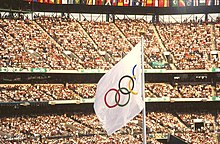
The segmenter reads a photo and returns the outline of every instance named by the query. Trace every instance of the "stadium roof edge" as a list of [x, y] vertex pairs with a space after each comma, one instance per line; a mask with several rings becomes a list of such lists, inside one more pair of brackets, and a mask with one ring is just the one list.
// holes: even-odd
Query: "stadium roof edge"
[[9, 12], [22, 13], [31, 13], [31, 11], [17, 10], [10, 9], [6, 9], [0, 8], [0, 12]]
[[[0, 73], [64, 73], [62, 74], [69, 73], [78, 73], [76, 74], [85, 73], [104, 73], [108, 72], [108, 70], [98, 69], [88, 69], [70, 70], [53, 70], [42, 68], [33, 68], [29, 69], [11, 68], [0, 68]], [[220, 69], [218, 68], [214, 68], [207, 70], [203, 69], [199, 70], [175, 70], [157, 69], [144, 69], [145, 73], [205, 73], [220, 72]]]
[[24, 12], [22, 13], [31, 12], [44, 12], [65, 13], [79, 13], [100, 14], [116, 14], [137, 15], [168, 15], [189, 14], [204, 14], [219, 13], [220, 5], [202, 6], [193, 6], [175, 7], [169, 6], [171, 7], [160, 7], [132, 6], [123, 6], [101, 5], [97, 5], [75, 4], [47, 4], [43, 3], [27, 2], [19, 0], [13, 0], [9, 1], [4, 1], [0, 7], [2, 11], [11, 12]]
[[67, 4], [65, 5], [49, 4], [51, 5], [38, 3], [33, 3], [32, 7], [32, 11], [37, 12], [54, 12], [73, 13], [86, 13], [105, 14], [122, 14], [141, 15], [153, 15], [151, 14], [160, 15], [164, 15], [183, 14], [202, 14], [215, 13], [219, 13], [220, 6], [219, 5], [211, 6], [198, 6], [178, 7], [148, 7], [134, 6], [126, 7], [112, 6], [106, 5], [102, 6], [88, 5], [71, 5]]

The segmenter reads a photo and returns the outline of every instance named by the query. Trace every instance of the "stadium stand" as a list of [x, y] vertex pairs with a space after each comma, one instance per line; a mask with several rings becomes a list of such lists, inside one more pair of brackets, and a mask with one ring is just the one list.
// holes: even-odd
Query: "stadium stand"
[[49, 33], [52, 38], [58, 43], [67, 51], [71, 51], [71, 54], [65, 54], [68, 55], [73, 63], [77, 56], [78, 60], [85, 69], [109, 69], [110, 64], [104, 58], [106, 51], [101, 50], [96, 48], [98, 47], [97, 46], [84, 30], [80, 24], [76, 21], [72, 19], [64, 18], [41, 17], [40, 17], [35, 21], [41, 26], [45, 29], [45, 31]]
[[[0, 128], [1, 135], [0, 137], [3, 142], [34, 142], [38, 141], [46, 143], [46, 142], [50, 142], [54, 143], [59, 142], [88, 143], [86, 142], [105, 143], [131, 143], [141, 143], [141, 130], [142, 130], [140, 122], [141, 122], [141, 115], [138, 115], [135, 119], [128, 123], [125, 127], [118, 131], [112, 136], [107, 136], [99, 123], [97, 118], [94, 114], [77, 113], [73, 114], [51, 115], [15, 116], [17, 117], [4, 117], [0, 119], [2, 124]], [[160, 139], [166, 135], [164, 134], [171, 133], [188, 143], [216, 143], [214, 127], [219, 120], [219, 114], [216, 118], [212, 114], [206, 113], [184, 113], [174, 114], [167, 112], [148, 112], [146, 122], [150, 133], [149, 137], [148, 142], [153, 142], [160, 143], [155, 139]], [[202, 119], [203, 125], [196, 125], [194, 121]], [[151, 136], [156, 135], [155, 138]]]
[[211, 51], [217, 49], [214, 47], [212, 47], [212, 29], [214, 25], [210, 23], [206, 23], [190, 22], [192, 23], [187, 23], [161, 24], [157, 24], [156, 26], [162, 40], [167, 50], [167, 51], [171, 52], [174, 57], [175, 62], [175, 66], [179, 69], [183, 70], [192, 69], [208, 69], [212, 67], [216, 67], [217, 61], [211, 61], [211, 59], [209, 59], [210, 53]]
[[[2, 26], [2, 31], [6, 33], [11, 36], [14, 40], [11, 42], [16, 44], [15, 45], [17, 48], [16, 42], [20, 44], [17, 46], [21, 45], [21, 50], [25, 51], [23, 56], [19, 59], [23, 59], [27, 60], [26, 55], [30, 57], [31, 54], [32, 61], [26, 61], [28, 64], [23, 66], [23, 68], [34, 67], [42, 67], [50, 69], [69, 69], [78, 68], [76, 64], [76, 66], [71, 66], [76, 63], [72, 63], [65, 58], [62, 54], [63, 49], [61, 47], [57, 47], [56, 45], [47, 34], [38, 27], [33, 21], [26, 19], [27, 20], [17, 19], [3, 19], [1, 20]], [[11, 50], [11, 46], [7, 46], [7, 50]], [[22, 66], [23, 64], [18, 62], [18, 66]], [[14, 63], [10, 61], [9, 61], [8, 63]], [[31, 62], [35, 63], [33, 64], [29, 64]], [[5, 59], [9, 59], [11, 58], [7, 58]], [[6, 43], [8, 40], [7, 38]]]
[[[78, 70], [85, 69], [89, 70], [96, 69], [109, 70], [130, 51], [133, 46], [139, 42], [141, 32], [145, 32], [144, 54], [145, 62], [145, 69], [186, 70], [209, 70], [213, 68], [219, 68], [220, 64], [218, 53], [220, 49], [220, 23], [219, 18], [214, 22], [193, 21], [182, 23], [155, 23], [149, 22], [143, 19], [118, 19], [113, 22], [108, 22], [104, 21], [100, 22], [86, 20], [82, 21], [72, 18], [53, 16], [37, 16], [33, 20], [26, 18], [0, 18], [0, 67], [20, 68], [24, 69], [37, 68], [45, 68], [49, 70]], [[111, 143], [115, 144], [120, 143], [142, 143], [142, 114], [137, 116], [124, 127], [111, 136], [107, 136], [98, 119], [94, 113], [76, 112], [59, 114], [54, 111], [48, 114], [19, 114], [7, 116], [3, 115], [0, 116], [0, 142], [5, 143], [89, 143]], [[147, 133], [148, 131], [147, 143], [160, 144], [160, 139], [168, 140], [170, 135], [174, 136], [186, 143], [198, 144], [203, 143], [214, 144], [218, 143], [218, 132], [220, 132], [220, 115], [218, 110], [205, 112], [199, 111], [176, 112], [174, 108], [172, 111], [162, 108], [161, 111], [155, 111], [149, 110], [146, 115]], [[40, 102], [71, 100], [89, 100], [94, 98], [97, 84], [85, 84], [69, 83], [59, 84], [55, 83], [51, 84], [33, 84], [0, 84], [0, 105], [10, 105], [21, 102], [37, 102], [36, 107], [43, 111], [43, 108], [39, 108]], [[220, 84], [206, 83], [145, 83], [145, 98], [210, 98], [214, 96], [219, 96]], [[217, 55], [212, 55], [213, 51], [217, 51]], [[15, 113], [18, 108], [14, 106]], [[0, 112], [8, 110], [0, 110]]]
[[[105, 69], [109, 69], [123, 57], [140, 39], [140, 32], [145, 31], [147, 40], [144, 45], [145, 49], [145, 68], [176, 69], [186, 70], [191, 69], [208, 69], [218, 67], [218, 57], [211, 57], [211, 51], [219, 50], [219, 24], [203, 22], [201, 23], [196, 22], [188, 23], [176, 23], [164, 24], [162, 23], [154, 25], [143, 20], [117, 20], [115, 23], [107, 22], [81, 21], [79, 22], [73, 19], [62, 17], [38, 17], [34, 20], [10, 19], [1, 19], [1, 38], [4, 43], [1, 43], [2, 47], [6, 47], [1, 52], [6, 53], [13, 48], [14, 52], [21, 52], [20, 59], [16, 54], [5, 55], [1, 60], [1, 66], [13, 66], [26, 68], [31, 67], [42, 67], [52, 69]], [[165, 55], [166, 52], [171, 53], [169, 56]]]

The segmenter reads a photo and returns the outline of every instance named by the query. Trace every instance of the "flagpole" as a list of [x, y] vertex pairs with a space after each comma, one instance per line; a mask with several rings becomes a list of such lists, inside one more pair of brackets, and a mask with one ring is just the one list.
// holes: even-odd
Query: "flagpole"
[[144, 48], [143, 44], [144, 46], [143, 42], [144, 36], [144, 32], [141, 32], [141, 63], [142, 75], [141, 75], [142, 77], [141, 84], [142, 98], [144, 102], [144, 107], [142, 111], [143, 123], [143, 144], [147, 144], [146, 141], [146, 137], [147, 139], [146, 134], [146, 113], [145, 98], [145, 85], [144, 70]]

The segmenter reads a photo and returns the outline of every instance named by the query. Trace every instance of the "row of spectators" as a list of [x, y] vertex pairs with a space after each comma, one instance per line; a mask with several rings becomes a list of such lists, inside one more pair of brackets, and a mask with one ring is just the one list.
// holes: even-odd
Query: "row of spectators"
[[[43, 84], [27, 85], [23, 84], [19, 85], [9, 84], [8, 85], [4, 84], [5, 85], [0, 85], [0, 101], [6, 102], [19, 101], [39, 101], [62, 100], [78, 100], [82, 98], [94, 98], [96, 91], [96, 84], [65, 84], [67, 85], [59, 84]], [[220, 84], [216, 84], [216, 88], [208, 84], [181, 84], [173, 85], [166, 83], [162, 83], [154, 84], [150, 83], [145, 85], [145, 94], [146, 98], [159, 98], [163, 97], [174, 98], [208, 98], [214, 96], [219, 96], [220, 88]]]
[[[162, 84], [146, 84], [146, 89], [150, 90], [156, 97], [163, 97], [180, 98], [208, 98], [212, 96], [215, 96], [214, 89], [214, 87], [208, 84], [177, 84], [173, 86], [169, 84], [165, 83], [160, 83]], [[216, 86], [219, 87], [219, 85]]]
[[[102, 127], [100, 123], [95, 114], [77, 113], [72, 114], [54, 115], [42, 115], [24, 116], [6, 117], [0, 118], [1, 125], [0, 128], [0, 138], [2, 142], [11, 142], [15, 141], [30, 142], [57, 143], [58, 142], [62, 143], [66, 142], [73, 143], [142, 143], [142, 128], [141, 124], [142, 120], [142, 115], [137, 116], [124, 127], [119, 130], [111, 136], [107, 136], [105, 131]], [[206, 143], [213, 144], [217, 143], [216, 134], [220, 130], [218, 126], [220, 124], [219, 121], [220, 116], [219, 114], [215, 116], [209, 113], [193, 112], [195, 113], [181, 113], [175, 114], [168, 112], [148, 112], [146, 118], [146, 123], [148, 130], [148, 142], [159, 143], [155, 138], [160, 138], [155, 135], [166, 134], [171, 134], [176, 136], [180, 138], [184, 141], [188, 143]], [[193, 122], [198, 119], [200, 119], [203, 121], [203, 125], [198, 126]]]
[[75, 90], [73, 88], [69, 88], [63, 85], [1, 85], [0, 88], [0, 100], [3, 101], [9, 101], [7, 102], [16, 101], [41, 101], [60, 100], [79, 100], [80, 98], [80, 94], [77, 94]]
[[[215, 42], [217, 43], [215, 43], [217, 51], [218, 50], [220, 50], [220, 20], [219, 23], [215, 24], [215, 29], [214, 27], [215, 33]], [[220, 19], [220, 18], [219, 17], [219, 19]]]
[[[70, 70], [75, 69], [109, 69], [129, 52], [133, 46], [139, 42], [141, 34], [144, 32], [146, 41], [144, 44], [145, 60], [145, 68], [160, 68], [171, 69], [169, 62], [174, 63], [174, 67], [181, 70], [192, 69], [207, 69], [219, 66], [218, 57], [210, 57], [211, 51], [219, 50], [220, 42], [219, 38], [220, 28], [220, 24], [206, 23], [194, 24], [196, 23], [168, 24], [157, 24], [156, 27], [142, 19], [138, 20], [125, 19], [121, 20], [116, 20], [115, 23], [109, 22], [103, 22], [85, 21], [79, 22], [73, 19], [58, 17], [47, 17], [39, 17], [34, 20], [8, 19], [0, 19], [0, 50], [2, 54], [0, 58], [0, 67], [20, 67], [24, 68], [35, 67], [42, 67], [50, 69], [66, 69]], [[171, 56], [166, 57], [165, 52], [170, 52]]]

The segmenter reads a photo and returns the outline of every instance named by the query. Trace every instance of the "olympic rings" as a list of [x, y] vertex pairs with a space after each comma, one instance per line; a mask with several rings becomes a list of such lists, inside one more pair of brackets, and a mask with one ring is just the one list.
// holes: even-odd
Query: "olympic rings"
[[[131, 94], [136, 95], [139, 93], [134, 91], [133, 91], [135, 84], [134, 80], [136, 80], [136, 78], [134, 74], [135, 69], [137, 65], [135, 65], [132, 70], [132, 72], [133, 76], [125, 75], [120, 78], [118, 85], [118, 89], [112, 88], [108, 90], [105, 94], [104, 99], [105, 105], [109, 108], [113, 108], [117, 106], [123, 107], [127, 105], [129, 103]], [[110, 106], [108, 102], [107, 101], [107, 97], [111, 91], [114, 91], [115, 93], [115, 104], [111, 105]], [[124, 87], [121, 86], [121, 84], [124, 79], [129, 79], [128, 84], [128, 88]], [[126, 102], [122, 104], [120, 103], [121, 97], [122, 96], [127, 96], [127, 100]]]

